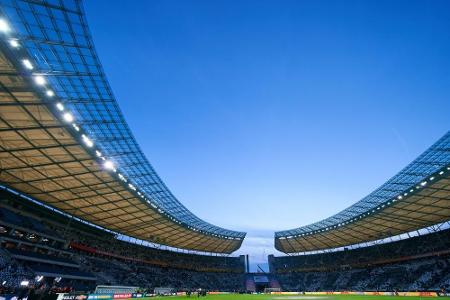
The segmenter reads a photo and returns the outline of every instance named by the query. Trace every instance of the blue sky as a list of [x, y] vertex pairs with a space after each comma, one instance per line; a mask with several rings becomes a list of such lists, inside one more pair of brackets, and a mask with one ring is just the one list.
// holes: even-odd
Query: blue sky
[[266, 255], [273, 252], [273, 231], [302, 226], [329, 216], [347, 207], [373, 190], [411, 161], [449, 129], [450, 95], [450, 1], [191, 1], [181, 0], [125, 1], [91, 0], [84, 3], [96, 47], [114, 92], [131, 128], [145, 153], [160, 175], [180, 201], [201, 218], [229, 229], [249, 231], [248, 237], [239, 253], [250, 253], [254, 262], [264, 261]]

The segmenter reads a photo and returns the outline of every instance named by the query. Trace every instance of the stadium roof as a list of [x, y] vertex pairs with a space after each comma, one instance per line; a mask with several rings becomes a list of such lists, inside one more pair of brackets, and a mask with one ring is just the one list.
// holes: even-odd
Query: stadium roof
[[208, 223], [197, 217], [178, 201], [158, 176], [141, 150], [125, 121], [109, 85], [96, 53], [86, 22], [81, 1], [75, 0], [12, 1], [0, 0], [1, 85], [0, 144], [2, 151], [0, 159], [1, 168], [0, 181], [45, 203], [98, 225], [134, 237], [178, 248], [221, 253], [230, 253], [240, 247], [246, 233], [224, 229]]
[[364, 198], [341, 212], [324, 220], [298, 228], [275, 233], [275, 248], [286, 253], [294, 253], [336, 248], [377, 240], [416, 230], [450, 220], [450, 132], [448, 132], [415, 160], [384, 184]]

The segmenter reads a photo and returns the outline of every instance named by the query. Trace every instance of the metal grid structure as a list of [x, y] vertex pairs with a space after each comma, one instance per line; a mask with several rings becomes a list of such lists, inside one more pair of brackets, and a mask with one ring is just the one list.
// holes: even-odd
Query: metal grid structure
[[[199, 245], [195, 247], [187, 247], [168, 241], [167, 237], [157, 240], [158, 234], [151, 235], [155, 238], [118, 231], [125, 234], [175, 247], [197, 250], [228, 253], [239, 248], [246, 233], [224, 229], [203, 221], [192, 213], [175, 198], [156, 173], [139, 147], [124, 119], [110, 88], [96, 53], [86, 22], [81, 1], [77, 0], [0, 0], [0, 14], [8, 22], [24, 53], [29, 57], [33, 67], [32, 74], [42, 76], [63, 106], [72, 113], [78, 125], [90, 138], [103, 155], [109, 159], [125, 178], [130, 187], [139, 190], [137, 200], [144, 195], [150, 200], [133, 203], [141, 209], [156, 211], [176, 227], [182, 227], [198, 235], [209, 235], [211, 239], [222, 241], [229, 246], [213, 248]], [[11, 90], [12, 78], [18, 82], [25, 82], [24, 75], [20, 70], [20, 57], [14, 54], [4, 56], [5, 72], [10, 74], [2, 80], [3, 88], [10, 93], [22, 92], [28, 96], [14, 95], [16, 102], [26, 105], [31, 101], [30, 105], [41, 112], [51, 105], [43, 94], [40, 98], [33, 84], [24, 84]], [[8, 124], [8, 130], [2, 131], [2, 137], [10, 130], [28, 129], [25, 141], [35, 139], [27, 124], [39, 122], [27, 120], [24, 124], [20, 123]], [[63, 130], [65, 124], [53, 124], [52, 130], [56, 132], [64, 131], [63, 139], [69, 139], [70, 133]], [[53, 138], [52, 147], [60, 150], [56, 144], [60, 143], [58, 135], [50, 135], [48, 131], [45, 138]], [[3, 123], [7, 123], [8, 116], [4, 107], [14, 107], [10, 104], [2, 106]], [[70, 140], [73, 147], [80, 148], [80, 141]], [[54, 114], [46, 113], [53, 123], [57, 120]], [[90, 158], [80, 154], [84, 161], [95, 160], [95, 156]], [[90, 166], [84, 171], [89, 172], [92, 167], [95, 173], [101, 171]], [[39, 144], [34, 145], [36, 152], [42, 150]], [[31, 118], [32, 114], [24, 114], [21, 118]], [[3, 145], [3, 151], [7, 151], [11, 145]], [[77, 162], [75, 157], [72, 163], [84, 164], [83, 160]], [[5, 42], [1, 50], [7, 50], [8, 46]], [[152, 226], [140, 222], [139, 227]], [[73, 208], [65, 207], [69, 212], [74, 213]], [[48, 126], [40, 123], [32, 126]], [[35, 128], [37, 136], [40, 129]], [[88, 219], [87, 214], [82, 217]], [[46, 148], [44, 152], [51, 151]], [[25, 175], [24, 181], [28, 180]]]
[[339, 213], [321, 221], [295, 229], [277, 232], [275, 234], [275, 247], [279, 250], [286, 253], [294, 253], [342, 247], [385, 238], [419, 229], [450, 220], [450, 132], [447, 132], [444, 136], [406, 167], [380, 187], [358, 202]]

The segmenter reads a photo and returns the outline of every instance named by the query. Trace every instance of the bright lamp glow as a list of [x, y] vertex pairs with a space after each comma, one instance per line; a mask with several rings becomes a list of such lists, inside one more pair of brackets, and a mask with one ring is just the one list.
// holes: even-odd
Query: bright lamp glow
[[10, 31], [10, 28], [8, 24], [4, 19], [0, 19], [0, 31], [5, 33]]
[[57, 103], [56, 106], [58, 109], [58, 110], [63, 111], [64, 109], [64, 107], [62, 103]]
[[109, 170], [113, 170], [114, 168], [114, 163], [111, 161], [107, 160], [106, 162], [105, 160], [104, 167]]
[[82, 138], [83, 140], [88, 147], [93, 147], [94, 143], [85, 135], [83, 133]]
[[66, 112], [63, 116], [64, 120], [68, 122], [72, 122], [74, 119], [75, 118], [71, 115], [73, 114], [71, 114], [67, 112], [67, 114]]
[[47, 89], [46, 94], [48, 97], [53, 97], [54, 96], [54, 92], [52, 90], [48, 90]]
[[15, 48], [19, 47], [20, 46], [17, 40], [13, 39], [9, 41], [10, 45]]
[[40, 76], [36, 76], [34, 79], [36, 83], [36, 84], [40, 85], [44, 85], [46, 82], [46, 81], [44, 77], [39, 75]]
[[28, 59], [23, 59], [25, 60], [22, 60], [23, 65], [28, 69], [31, 70], [34, 68], [32, 64]]
[[25, 280], [21, 281], [20, 285], [23, 286], [28, 286], [29, 285], [29, 281], [28, 280]]

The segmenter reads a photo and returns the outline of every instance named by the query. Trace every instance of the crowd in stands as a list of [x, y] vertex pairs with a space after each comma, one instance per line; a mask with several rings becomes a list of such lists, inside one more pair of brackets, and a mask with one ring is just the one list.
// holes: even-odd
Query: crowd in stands
[[[119, 240], [112, 234], [55, 213], [34, 204], [2, 199], [0, 203], [0, 280], [2, 288], [19, 288], [22, 281], [27, 280], [32, 285], [41, 285], [45, 282], [54, 289], [93, 291], [96, 285], [125, 285], [139, 286], [149, 291], [157, 287], [171, 287], [177, 290], [194, 290], [200, 288], [207, 290], [236, 291], [243, 289], [244, 267], [243, 258], [183, 253], [147, 247]], [[35, 278], [39, 275], [44, 275], [45, 279], [38, 283]]]
[[283, 290], [296, 291], [406, 291], [427, 291], [432, 290], [436, 291], [449, 290], [450, 286], [450, 262], [449, 258], [426, 258], [417, 260], [406, 262], [375, 266], [371, 267], [328, 271], [315, 271], [295, 272], [279, 273], [277, 276]]
[[[3, 195], [0, 202], [0, 291], [20, 288], [24, 280], [39, 288], [50, 288], [54, 291], [93, 291], [96, 285], [115, 285], [138, 286], [148, 291], [158, 287], [169, 287], [178, 290], [195, 290], [200, 288], [204, 290], [239, 291], [245, 289], [244, 257], [229, 257], [182, 253], [143, 246], [119, 240], [112, 234], [58, 214], [35, 204], [24, 201], [16, 201]], [[275, 278], [283, 290], [294, 291], [307, 291], [372, 290], [377, 291], [392, 290], [438, 290], [450, 288], [450, 229], [400, 241], [352, 250], [306, 255], [276, 257], [270, 256], [271, 278]]]
[[96, 275], [98, 284], [124, 285], [145, 287], [149, 289], [153, 289], [157, 287], [171, 287], [177, 290], [192, 290], [200, 288], [207, 290], [234, 291], [238, 291], [243, 289], [244, 273], [218, 272], [202, 272], [185, 269], [163, 267], [154, 266], [146, 264], [128, 264], [122, 261], [94, 257], [82, 256], [82, 264], [86, 266]]
[[367, 291], [390, 291], [394, 290], [403, 291], [450, 290], [450, 229], [440, 231], [395, 242], [393, 242], [355, 249], [317, 254], [278, 257], [270, 256], [269, 263], [272, 271], [276, 274], [283, 289], [298, 291], [340, 291], [344, 290]]

